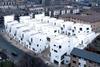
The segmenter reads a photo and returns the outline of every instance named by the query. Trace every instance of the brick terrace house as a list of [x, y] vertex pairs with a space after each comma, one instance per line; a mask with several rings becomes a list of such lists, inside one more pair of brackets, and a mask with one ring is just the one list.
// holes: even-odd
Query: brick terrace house
[[100, 27], [100, 13], [98, 13], [94, 11], [88, 11], [90, 10], [86, 11], [85, 11], [79, 14], [69, 14], [63, 15], [58, 18], [63, 19], [66, 21], [67, 20], [72, 21], [76, 23], [79, 23], [90, 24], [93, 30], [93, 31], [97, 32]]
[[71, 67], [100, 67], [100, 55], [95, 53], [84, 50], [78, 49], [79, 48], [74, 48], [71, 53], [71, 59], [70, 64], [71, 62]]

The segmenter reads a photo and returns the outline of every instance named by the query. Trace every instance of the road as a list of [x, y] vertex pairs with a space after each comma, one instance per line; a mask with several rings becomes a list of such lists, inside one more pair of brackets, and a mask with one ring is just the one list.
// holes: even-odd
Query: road
[[[15, 48], [12, 44], [11, 46], [11, 43], [7, 41], [3, 38], [1, 34], [0, 35], [0, 48], [7, 50], [7, 54], [11, 57], [10, 58], [17, 61], [17, 60], [21, 60], [19, 59], [23, 56], [24, 52], [20, 50], [16, 47]], [[15, 57], [12, 55], [10, 54], [15, 53], [17, 54], [17, 57]]]

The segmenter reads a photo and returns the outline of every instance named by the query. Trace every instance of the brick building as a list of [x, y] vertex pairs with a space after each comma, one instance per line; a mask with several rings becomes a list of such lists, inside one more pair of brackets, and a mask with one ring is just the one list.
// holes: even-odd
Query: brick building
[[71, 53], [71, 62], [70, 60], [71, 66], [69, 67], [100, 67], [100, 55], [95, 53], [84, 50], [79, 49], [75, 48], [74, 48]]
[[98, 13], [94, 11], [90, 11], [92, 10], [88, 11], [85, 11], [79, 14], [69, 14], [63, 15], [58, 18], [63, 19], [66, 21], [67, 20], [72, 21], [76, 23], [82, 23], [87, 24], [91, 24], [91, 26], [93, 30], [93, 31], [97, 32], [100, 27], [100, 13]]

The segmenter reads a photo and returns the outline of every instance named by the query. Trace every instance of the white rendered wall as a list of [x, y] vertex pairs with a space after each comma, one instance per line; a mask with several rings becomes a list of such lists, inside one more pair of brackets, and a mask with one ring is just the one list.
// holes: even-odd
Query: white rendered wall
[[[36, 34], [32, 36], [30, 36], [31, 38], [30, 37], [31, 45], [31, 49], [36, 53], [40, 53], [48, 47], [47, 41], [46, 37], [47, 39], [47, 35], [45, 34], [40, 33]], [[32, 41], [31, 42], [31, 40], [32, 40]], [[33, 50], [34, 49], [36, 50]]]
[[34, 35], [38, 33], [37, 31], [32, 30], [28, 32], [25, 32], [23, 35], [23, 42], [22, 40], [23, 46], [29, 46], [29, 41], [32, 39], [30, 39], [32, 35]]
[[[68, 48], [70, 46], [69, 39], [68, 37], [63, 35], [59, 35], [59, 36], [54, 38], [53, 40], [52, 38], [50, 45], [50, 51], [51, 55], [50, 59], [51, 57], [51, 62], [54, 62], [54, 60], [58, 61], [60, 64], [64, 59], [64, 57], [61, 61], [61, 56], [62, 56], [69, 51]], [[55, 53], [55, 51], [56, 51], [56, 52]]]
[[14, 21], [14, 15], [7, 15], [9, 16], [4, 16], [4, 24], [6, 27], [6, 24], [10, 21]]
[[5, 27], [6, 32], [9, 33], [9, 32], [11, 28], [12, 25], [13, 27], [13, 25], [18, 23], [18, 21], [12, 21], [8, 23], [7, 23]]
[[20, 22], [26, 22], [26, 21], [31, 19], [31, 17], [29, 16], [20, 16], [19, 19]]

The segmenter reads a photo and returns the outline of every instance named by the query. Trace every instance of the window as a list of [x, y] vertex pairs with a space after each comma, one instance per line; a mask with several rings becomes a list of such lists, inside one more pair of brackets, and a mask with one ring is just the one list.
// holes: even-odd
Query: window
[[92, 63], [92, 61], [88, 61], [91, 63]]
[[55, 43], [54, 46], [56, 46]]
[[89, 30], [89, 28], [86, 29]]
[[35, 49], [33, 47], [32, 49], [35, 51]]
[[11, 29], [8, 31], [11, 32]]
[[56, 64], [60, 63], [58, 61], [54, 60], [54, 63]]
[[64, 60], [60, 63], [63, 64], [64, 64], [65, 61]]
[[84, 66], [85, 67], [87, 67], [85, 63]]
[[76, 56], [74, 55], [72, 56], [76, 58]]
[[48, 37], [47, 36], [47, 41], [51, 42], [50, 41], [50, 38]]
[[83, 41], [81, 41], [81, 44], [83, 44]]
[[61, 60], [65, 58], [63, 57], [66, 55], [62, 55], [61, 58]]
[[64, 31], [62, 31], [62, 34], [64, 34]]
[[39, 45], [40, 44], [37, 44], [37, 48]]
[[23, 40], [22, 36], [21, 39], [22, 40]]
[[80, 28], [80, 31], [82, 31], [82, 28]]
[[49, 23], [49, 19], [47, 22]]
[[72, 60], [74, 61], [72, 62], [76, 64], [76, 61]]
[[15, 31], [14, 36], [16, 36], [16, 32]]
[[71, 31], [74, 32], [74, 30]]
[[77, 32], [80, 33], [80, 31]]
[[75, 36], [77, 34], [72, 34]]
[[68, 33], [68, 37], [70, 34], [71, 33]]
[[65, 28], [65, 25], [62, 26]]
[[61, 49], [61, 45], [60, 44], [59, 49]]
[[33, 39], [31, 37], [31, 42], [33, 42]]
[[30, 45], [31, 45], [30, 41], [29, 44]]
[[57, 50], [55, 50], [53, 51], [57, 53]]
[[40, 40], [41, 42], [41, 39]]
[[58, 32], [56, 31], [58, 30], [54, 30], [54, 33]]
[[80, 63], [79, 64], [80, 66]]
[[23, 41], [24, 36], [22, 33], [21, 41], [22, 39]]
[[73, 28], [76, 29], [76, 27]]
[[62, 30], [63, 30], [62, 26], [61, 29]]

